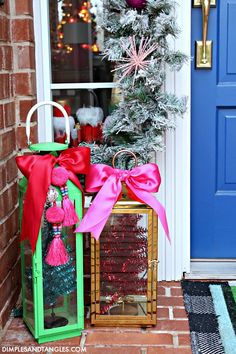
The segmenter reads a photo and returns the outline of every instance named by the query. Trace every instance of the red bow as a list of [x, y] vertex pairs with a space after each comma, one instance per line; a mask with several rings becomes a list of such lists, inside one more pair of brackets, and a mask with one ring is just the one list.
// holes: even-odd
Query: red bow
[[24, 202], [21, 237], [21, 240], [29, 239], [33, 253], [35, 250], [41, 223], [43, 212], [48, 190], [51, 183], [51, 174], [53, 167], [57, 164], [66, 168], [69, 173], [69, 179], [82, 191], [83, 191], [80, 183], [75, 174], [87, 174], [90, 164], [90, 149], [86, 147], [77, 147], [68, 149], [60, 153], [59, 158], [49, 154], [43, 156], [39, 155], [21, 156], [16, 158], [16, 163], [23, 174], [28, 180], [28, 185], [24, 201]]

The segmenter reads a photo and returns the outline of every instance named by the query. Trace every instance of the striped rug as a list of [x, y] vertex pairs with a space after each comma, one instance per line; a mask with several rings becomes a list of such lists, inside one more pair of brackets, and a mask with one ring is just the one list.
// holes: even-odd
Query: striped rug
[[189, 321], [192, 350], [193, 354], [236, 354], [236, 283], [232, 282], [206, 282], [186, 281], [182, 281], [182, 286], [185, 306]]

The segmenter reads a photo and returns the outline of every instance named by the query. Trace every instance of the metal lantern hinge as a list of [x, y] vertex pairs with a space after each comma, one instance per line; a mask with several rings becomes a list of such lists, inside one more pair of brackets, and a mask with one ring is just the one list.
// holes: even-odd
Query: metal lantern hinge
[[149, 268], [153, 268], [152, 267], [157, 270], [158, 265], [159, 261], [160, 260], [150, 260], [149, 263]]
[[37, 278], [41, 276], [41, 272], [38, 266], [38, 262], [35, 262], [34, 265], [34, 277], [36, 282], [37, 280]]

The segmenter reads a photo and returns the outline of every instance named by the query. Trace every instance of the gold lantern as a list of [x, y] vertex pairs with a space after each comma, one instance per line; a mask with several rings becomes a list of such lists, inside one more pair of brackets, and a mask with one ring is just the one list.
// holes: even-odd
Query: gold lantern
[[[91, 324], [101, 326], [151, 326], [156, 324], [157, 290], [157, 268], [158, 218], [154, 210], [147, 205], [137, 201], [131, 200], [127, 197], [125, 185], [123, 183], [122, 198], [114, 206], [98, 241], [91, 237]], [[114, 161], [116, 154], [112, 162], [114, 168]]]
[[121, 201], [117, 202], [98, 241], [91, 237], [91, 320], [92, 324], [97, 325], [115, 326], [130, 325], [151, 326], [156, 324], [157, 288], [157, 256], [158, 222], [157, 217], [153, 210], [145, 205], [134, 201], [122, 199]]

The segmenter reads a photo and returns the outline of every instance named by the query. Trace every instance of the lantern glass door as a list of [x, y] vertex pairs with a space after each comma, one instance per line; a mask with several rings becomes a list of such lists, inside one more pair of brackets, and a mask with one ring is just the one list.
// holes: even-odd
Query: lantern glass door
[[98, 242], [92, 240], [92, 323], [97, 324], [117, 324], [121, 325], [130, 324], [150, 324], [155, 320], [156, 306], [156, 270], [153, 266], [153, 260], [157, 258], [156, 252], [157, 250], [157, 224], [153, 225], [153, 211], [147, 208], [143, 209], [131, 209], [133, 210], [115, 208], [108, 220]]
[[[23, 319], [32, 333], [39, 343], [44, 343], [46, 342], [79, 336], [84, 327], [83, 290], [83, 239], [82, 234], [74, 232], [76, 227], [62, 227], [62, 234], [61, 238], [65, 245], [70, 260], [65, 265], [55, 266], [48, 265], [45, 261], [48, 247], [52, 240], [53, 236], [51, 224], [47, 222], [45, 215], [47, 208], [51, 206], [46, 203], [45, 205], [35, 253], [33, 255], [29, 242], [24, 240], [21, 244], [22, 284], [23, 312]], [[82, 193], [71, 181], [67, 181], [67, 185], [69, 193], [69, 198], [73, 203], [79, 218], [82, 218]], [[22, 219], [23, 203], [27, 187], [27, 181], [24, 176], [19, 184], [19, 198], [20, 224]], [[62, 201], [60, 194], [57, 200], [57, 204], [61, 205]]]
[[68, 227], [62, 229], [62, 239], [65, 245], [70, 260], [65, 265], [57, 266], [49, 266], [44, 260], [44, 256], [46, 255], [47, 249], [52, 239], [52, 226], [44, 219], [42, 230], [42, 243], [43, 285], [44, 315], [44, 327], [45, 329], [61, 327], [68, 325], [72, 325], [77, 323], [77, 297], [76, 293], [77, 289], [76, 276], [76, 240], [73, 227], [68, 228]]

